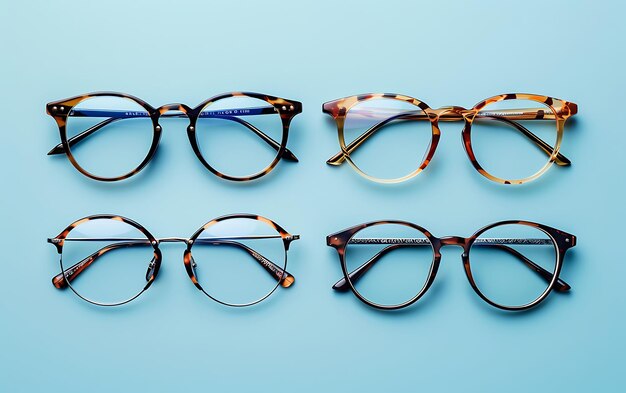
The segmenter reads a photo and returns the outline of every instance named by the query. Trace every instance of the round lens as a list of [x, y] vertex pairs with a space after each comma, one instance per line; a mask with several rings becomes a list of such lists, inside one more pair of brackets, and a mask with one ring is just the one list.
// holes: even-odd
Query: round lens
[[283, 140], [283, 129], [281, 117], [272, 105], [263, 100], [250, 97], [239, 96], [225, 98], [208, 104], [202, 111], [196, 123], [196, 140], [202, 156], [211, 167], [222, 174], [236, 178], [245, 178], [255, 176], [270, 167], [278, 158], [278, 152]]
[[470, 249], [470, 270], [474, 281], [478, 289], [486, 298], [499, 305], [510, 307], [520, 307], [531, 303], [540, 298], [548, 288], [556, 268], [557, 258], [557, 249], [551, 237], [541, 230], [533, 226], [516, 224], [509, 224], [493, 227], [480, 234]]
[[411, 103], [395, 99], [383, 98], [376, 98], [356, 103], [347, 113], [344, 126], [344, 143], [354, 165], [367, 175], [380, 180], [394, 181], [410, 175], [420, 168], [430, 147], [432, 139], [432, 127], [427, 115], [418, 107]]
[[366, 228], [355, 234], [346, 247], [345, 258], [346, 269], [353, 287], [360, 295], [371, 303], [385, 307], [399, 306], [412, 300], [422, 293], [425, 287], [433, 265], [434, 253], [431, 243], [421, 231], [409, 226], [397, 224], [378, 224]]
[[254, 304], [266, 298], [277, 288], [284, 276], [286, 264], [286, 250], [280, 233], [272, 226], [264, 221], [247, 218], [229, 218], [215, 223], [205, 228], [193, 242], [191, 252], [195, 268], [195, 276], [203, 290], [210, 297], [224, 304], [238, 306]]
[[126, 98], [111, 96], [97, 96], [81, 101], [71, 110], [67, 119], [66, 132], [71, 154], [82, 169], [95, 176], [112, 179], [124, 176], [139, 167], [149, 153], [154, 137], [153, 124], [146, 109], [134, 101]]
[[[472, 149], [478, 162], [483, 169], [491, 175], [500, 179], [512, 181], [521, 180], [531, 177], [543, 169], [549, 162], [552, 152], [557, 142], [557, 120], [537, 119], [541, 114], [552, 115], [552, 110], [543, 103], [530, 100], [510, 99], [492, 103], [483, 108], [474, 118], [471, 128], [471, 137]], [[541, 148], [541, 141], [545, 142], [545, 147]]]
[[154, 257], [154, 250], [148, 238], [139, 230], [130, 224], [117, 220], [100, 218], [83, 222], [71, 230], [64, 241], [61, 262], [61, 269], [72, 290], [82, 298], [93, 303], [104, 305], [115, 305], [124, 303], [133, 299], [143, 292], [149, 278], [148, 274]]

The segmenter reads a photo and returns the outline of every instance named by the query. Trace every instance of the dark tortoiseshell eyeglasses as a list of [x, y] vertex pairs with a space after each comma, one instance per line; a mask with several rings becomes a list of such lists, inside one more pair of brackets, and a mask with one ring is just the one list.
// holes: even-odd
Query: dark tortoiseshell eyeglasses
[[559, 292], [570, 291], [570, 286], [559, 277], [566, 251], [577, 243], [575, 236], [544, 225], [526, 221], [504, 221], [486, 226], [468, 238], [454, 236], [438, 238], [422, 227], [408, 222], [391, 220], [364, 223], [327, 236], [327, 244], [337, 250], [344, 277], [332, 287], [339, 291], [351, 291], [362, 301], [372, 307], [390, 310], [403, 308], [412, 304], [425, 294], [434, 281], [441, 259], [440, 249], [445, 246], [458, 246], [463, 249], [462, 260], [465, 272], [472, 288], [484, 301], [498, 308], [511, 311], [528, 309], [542, 302], [552, 290]]
[[161, 267], [160, 243], [181, 242], [187, 244], [183, 256], [185, 269], [194, 285], [212, 299], [222, 304], [232, 306], [245, 306], [257, 303], [267, 298], [280, 286], [287, 288], [294, 284], [295, 279], [287, 270], [287, 252], [292, 241], [299, 239], [299, 235], [291, 235], [276, 223], [264, 217], [248, 214], [234, 214], [217, 218], [204, 225], [189, 238], [155, 238], [143, 227], [130, 219], [115, 215], [94, 215], [79, 220], [71, 224], [56, 237], [48, 239], [56, 248], [60, 256], [60, 273], [51, 280], [57, 289], [69, 288], [81, 298], [96, 305], [111, 306], [124, 304], [136, 298], [149, 288], [155, 280]]
[[187, 135], [194, 152], [203, 165], [219, 177], [234, 181], [244, 181], [256, 179], [270, 172], [281, 159], [297, 162], [297, 158], [287, 147], [287, 143], [290, 121], [303, 110], [300, 102], [261, 94], [245, 92], [225, 93], [206, 100], [194, 108], [181, 104], [170, 104], [155, 108], [138, 98], [129, 95], [113, 92], [97, 92], [48, 103], [46, 107], [47, 113], [55, 119], [59, 129], [61, 142], [50, 151], [49, 155], [66, 154], [73, 166], [86, 176], [99, 181], [115, 181], [125, 179], [137, 173], [146, 166], [155, 153], [162, 133], [161, 118], [188, 118]]
[[431, 162], [440, 138], [439, 122], [463, 121], [462, 141], [465, 150], [474, 168], [483, 175], [493, 181], [504, 184], [520, 184], [537, 178], [554, 163], [560, 166], [570, 165], [570, 160], [559, 152], [563, 135], [565, 121], [577, 112], [577, 104], [550, 97], [530, 94], [505, 94], [492, 97], [480, 102], [470, 109], [454, 106], [433, 109], [423, 102], [411, 97], [397, 94], [365, 94], [326, 102], [322, 107], [323, 112], [329, 114], [336, 122], [341, 151], [328, 159], [327, 164], [336, 166], [346, 161], [360, 174], [366, 178], [380, 183], [396, 183], [410, 179], [423, 170]]

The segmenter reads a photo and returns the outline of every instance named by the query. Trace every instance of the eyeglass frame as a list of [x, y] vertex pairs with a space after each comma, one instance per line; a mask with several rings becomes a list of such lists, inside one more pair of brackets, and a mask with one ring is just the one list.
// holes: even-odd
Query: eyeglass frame
[[[569, 166], [572, 162], [559, 152], [563, 136], [565, 121], [578, 112], [577, 104], [556, 98], [540, 95], [521, 93], [502, 94], [488, 98], [478, 103], [470, 110], [459, 106], [448, 106], [437, 109], [432, 109], [425, 103], [415, 98], [409, 96], [391, 93], [372, 93], [351, 96], [330, 101], [322, 104], [322, 112], [331, 116], [336, 121], [339, 142], [341, 150], [326, 161], [327, 165], [336, 166], [341, 165], [345, 160], [361, 176], [371, 181], [390, 184], [403, 182], [414, 177], [426, 168], [432, 159], [440, 139], [441, 132], [439, 126], [439, 121], [464, 121], [464, 127], [461, 134], [464, 148], [474, 168], [485, 177], [497, 183], [504, 184], [522, 184], [533, 180], [539, 177], [544, 173], [555, 163], [560, 166]], [[344, 131], [344, 126], [349, 110], [360, 102], [382, 98], [400, 100], [414, 105], [423, 111], [431, 124], [432, 135], [430, 145], [419, 167], [412, 172], [404, 176], [392, 179], [377, 178], [366, 173], [359, 168], [350, 157], [352, 151], [373, 134], [372, 130], [380, 129], [388, 119], [374, 125], [346, 146]], [[542, 109], [538, 109], [534, 118], [524, 120], [556, 119], [556, 127], [557, 135], [554, 148], [521, 125], [515, 127], [543, 150], [549, 157], [545, 165], [534, 174], [528, 177], [520, 179], [503, 179], [490, 174], [478, 163], [471, 144], [471, 129], [472, 123], [480, 111], [488, 105], [496, 102], [513, 99], [534, 101], [544, 104], [552, 111], [548, 113]], [[508, 110], [497, 110], [502, 113]]]
[[[204, 101], [194, 108], [179, 103], [169, 104], [155, 108], [146, 102], [134, 96], [117, 92], [108, 92], [104, 91], [85, 94], [48, 103], [46, 107], [46, 113], [55, 119], [59, 130], [61, 142], [49, 151], [47, 155], [53, 155], [65, 153], [72, 165], [82, 174], [92, 179], [105, 182], [110, 182], [124, 180], [138, 173], [150, 162], [157, 150], [162, 133], [162, 128], [159, 123], [160, 117], [182, 117], [186, 116], [189, 120], [187, 131], [188, 138], [195, 154], [202, 164], [211, 172], [221, 178], [232, 181], [248, 181], [257, 179], [271, 172], [282, 158], [288, 161], [298, 162], [297, 158], [287, 147], [287, 143], [290, 125], [293, 118], [303, 110], [300, 102], [268, 95], [250, 92], [233, 92], [217, 95]], [[271, 105], [280, 116], [282, 125], [282, 140], [278, 142], [261, 132], [260, 137], [277, 151], [275, 158], [266, 168], [252, 175], [240, 177], [222, 173], [211, 166], [202, 155], [196, 139], [196, 123], [204, 108], [215, 102], [230, 97], [250, 97], [265, 101]], [[71, 151], [71, 146], [96, 130], [110, 123], [108, 119], [69, 139], [67, 137], [67, 121], [75, 106], [84, 101], [94, 97], [105, 97], [107, 96], [124, 98], [135, 102], [147, 111], [148, 116], [141, 115], [141, 117], [149, 117], [153, 125], [153, 138], [149, 151], [141, 163], [134, 169], [123, 175], [112, 177], [105, 177], [92, 174], [83, 168], [77, 161]], [[167, 114], [171, 111], [179, 111], [183, 114]]]
[[[109, 214], [98, 214], [85, 217], [75, 221], [64, 229], [60, 234], [52, 238], [48, 238], [47, 242], [55, 246], [60, 258], [61, 272], [53, 277], [51, 281], [54, 287], [58, 289], [70, 288], [78, 297], [87, 302], [99, 306], [118, 306], [126, 304], [142, 295], [154, 282], [160, 269], [162, 260], [162, 254], [159, 248], [159, 243], [182, 242], [187, 245], [183, 255], [185, 269], [194, 286], [214, 301], [226, 306], [235, 307], [245, 307], [260, 303], [274, 293], [279, 286], [289, 289], [295, 282], [295, 277], [287, 271], [287, 252], [292, 241], [300, 239], [300, 235], [292, 235], [274, 221], [259, 215], [242, 213], [220, 216], [208, 222], [201, 227], [189, 238], [170, 237], [166, 238], [155, 238], [145, 227], [133, 220], [119, 215]], [[276, 286], [268, 293], [258, 300], [244, 304], [231, 304], [218, 299], [207, 292], [200, 284], [195, 273], [195, 264], [193, 260], [191, 250], [193, 245], [204, 230], [219, 222], [237, 218], [253, 219], [264, 222], [276, 230], [283, 242], [284, 250], [284, 266], [280, 267], [259, 253], [253, 250], [247, 252], [269, 273], [277, 280]], [[127, 300], [115, 303], [105, 303], [92, 300], [80, 294], [71, 284], [72, 279], [79, 274], [105, 252], [109, 250], [110, 245], [95, 252], [72, 265], [64, 269], [62, 258], [62, 252], [65, 241], [69, 241], [68, 236], [72, 230], [85, 222], [99, 219], [108, 219], [123, 222], [133, 227], [141, 232], [154, 250], [154, 256], [148, 267], [146, 274], [147, 283], [141, 291]], [[130, 243], [135, 239], [119, 239]], [[141, 245], [146, 242], [141, 238]], [[100, 240], [90, 238], [89, 240]], [[244, 249], [248, 248], [243, 244]]]
[[[559, 292], [565, 292], [570, 290], [571, 286], [559, 277], [566, 251], [576, 245], [576, 236], [549, 226], [529, 221], [519, 220], [506, 220], [493, 223], [483, 227], [467, 238], [457, 236], [437, 237], [421, 226], [403, 220], [382, 220], [363, 223], [326, 236], [326, 245], [333, 248], [337, 251], [340, 262], [343, 278], [336, 282], [332, 288], [341, 292], [349, 290], [361, 301], [371, 307], [382, 310], [397, 310], [410, 306], [419, 300], [428, 290], [432, 286], [441, 262], [441, 248], [445, 246], [459, 246], [463, 248], [462, 261], [464, 270], [472, 288], [485, 302], [497, 308], [508, 311], [524, 311], [536, 306], [545, 300], [552, 290]], [[540, 296], [531, 302], [520, 306], [509, 306], [499, 304], [491, 300], [481, 292], [474, 280], [470, 266], [470, 249], [480, 235], [489, 230], [502, 225], [525, 225], [539, 229], [549, 237], [556, 250], [555, 270], [551, 273], [529, 260], [534, 266], [528, 266], [547, 280], [546, 274], [551, 276], [548, 286]], [[426, 283], [414, 297], [397, 305], [384, 305], [371, 301], [358, 292], [351, 279], [355, 274], [362, 275], [377, 261], [376, 256], [385, 253], [384, 249], [361, 266], [349, 273], [345, 256], [347, 246], [357, 233], [365, 228], [386, 224], [394, 224], [410, 227], [422, 233], [425, 237], [426, 242], [421, 245], [431, 245], [433, 252], [433, 258]], [[396, 244], [399, 239], [389, 238], [390, 243], [372, 242], [358, 242], [364, 244]], [[523, 239], [503, 239], [507, 240], [525, 240]]]

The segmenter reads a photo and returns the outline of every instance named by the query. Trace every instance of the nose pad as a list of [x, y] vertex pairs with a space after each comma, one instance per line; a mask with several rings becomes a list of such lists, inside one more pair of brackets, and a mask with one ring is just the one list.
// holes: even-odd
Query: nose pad
[[191, 269], [194, 279], [192, 280], [197, 288], [200, 290], [202, 290], [202, 288], [199, 282], [198, 278], [198, 274], [196, 269], [198, 265], [197, 264], [194, 259], [193, 256], [190, 255], [190, 265]]
[[148, 267], [146, 274], [146, 281], [150, 281], [154, 278], [157, 271], [156, 264], [156, 259], [157, 258], [153, 257]]
[[196, 278], [198, 277], [196, 267], [197, 267], [197, 263], [196, 262], [192, 255], [191, 257], [191, 267], [193, 274]]
[[196, 268], [198, 266], [193, 257], [189, 249], [184, 252], [184, 256], [183, 256], [185, 264], [185, 268], [191, 280], [194, 284], [199, 290], [203, 290], [201, 286], [198, 281], [198, 277]]

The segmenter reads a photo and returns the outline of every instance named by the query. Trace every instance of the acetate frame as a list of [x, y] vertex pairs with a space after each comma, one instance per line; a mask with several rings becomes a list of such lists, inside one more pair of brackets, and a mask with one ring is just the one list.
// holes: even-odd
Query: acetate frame
[[[351, 96], [327, 102], [322, 105], [322, 111], [332, 117], [336, 123], [341, 151], [337, 153], [327, 160], [327, 164], [337, 166], [347, 161], [357, 173], [370, 180], [381, 183], [399, 183], [414, 177], [428, 166], [433, 157], [440, 138], [439, 121], [464, 121], [462, 136], [463, 146], [474, 168], [484, 176], [495, 182], [503, 184], [522, 184], [538, 178], [554, 163], [560, 166], [568, 166], [572, 162], [559, 152], [563, 135], [565, 121], [578, 111], [576, 104], [555, 98], [540, 95], [517, 93], [497, 95], [480, 102], [470, 109], [457, 106], [448, 106], [437, 109], [430, 108], [426, 103], [408, 96], [389, 93], [376, 93]], [[431, 123], [432, 137], [430, 146], [420, 166], [410, 174], [394, 179], [380, 179], [364, 173], [351, 159], [350, 154], [378, 130], [394, 120], [427, 120]], [[548, 155], [548, 162], [533, 175], [522, 179], [502, 179], [490, 174], [482, 168], [475, 156], [471, 143], [471, 126], [476, 117], [485, 117], [504, 122], [512, 126], [534, 143]], [[384, 119], [367, 130], [347, 145], [344, 136], [344, 127], [347, 115], [351, 108], [360, 102], [380, 98], [394, 99], [407, 102], [417, 106], [419, 110], [406, 112]], [[555, 146], [551, 146], [515, 120], [539, 120], [542, 119], [555, 120], [557, 136]], [[500, 101], [512, 99], [528, 100], [545, 104], [551, 111], [547, 111], [543, 108], [528, 108], [522, 112], [516, 109], [496, 110], [497, 113], [480, 113], [487, 105]]]
[[[256, 179], [265, 175], [275, 168], [281, 158], [295, 162], [299, 159], [286, 147], [287, 143], [290, 123], [295, 116], [303, 111], [301, 102], [267, 95], [249, 92], [234, 92], [217, 95], [204, 101], [194, 108], [178, 103], [165, 105], [155, 108], [139, 98], [126, 94], [115, 92], [95, 92], [52, 102], [46, 105], [46, 112], [54, 118], [59, 128], [61, 143], [52, 148], [48, 155], [65, 154], [76, 169], [84, 175], [90, 178], [101, 181], [118, 181], [131, 177], [143, 169], [153, 157], [157, 149], [163, 129], [159, 124], [160, 117], [186, 117], [190, 120], [186, 132], [194, 152], [203, 165], [218, 177], [233, 181], [247, 181]], [[153, 139], [149, 152], [140, 164], [134, 169], [123, 175], [115, 177], [103, 177], [90, 173], [80, 166], [71, 152], [71, 146], [79, 142], [103, 127], [115, 121], [139, 117], [149, 117], [153, 124]], [[275, 158], [266, 168], [251, 176], [241, 177], [232, 176], [220, 172], [211, 166], [202, 155], [196, 139], [196, 123], [199, 117], [212, 117], [235, 121], [249, 129], [277, 152]], [[265, 101], [271, 106], [247, 109], [245, 116], [279, 113], [282, 124], [282, 136], [281, 141], [276, 141], [251, 124], [224, 109], [212, 111], [202, 111], [207, 105], [228, 97], [250, 97]], [[129, 99], [144, 108], [145, 112], [132, 111], [94, 110], [73, 110], [77, 104], [90, 98], [109, 96]], [[67, 121], [69, 116], [85, 117], [94, 116], [105, 116], [109, 118], [68, 139], [66, 129]], [[171, 111], [178, 111], [183, 113], [167, 113]], [[230, 108], [235, 111], [239, 108]]]
[[[440, 249], [445, 246], [458, 246], [463, 248], [462, 261], [466, 275], [473, 290], [487, 303], [497, 308], [509, 311], [518, 311], [530, 309], [543, 301], [553, 289], [559, 292], [565, 292], [571, 289], [570, 285], [559, 278], [566, 251], [576, 245], [576, 236], [545, 225], [527, 221], [515, 220], [502, 221], [485, 226], [470, 237], [466, 238], [455, 236], [438, 238], [422, 227], [409, 222], [396, 220], [371, 221], [326, 236], [327, 245], [337, 250], [344, 277], [335, 283], [332, 289], [343, 292], [351, 290], [357, 298], [366, 304], [375, 308], [386, 310], [394, 310], [406, 307], [414, 303], [424, 295], [433, 283], [441, 261]], [[433, 259], [430, 272], [425, 285], [412, 299], [397, 305], [382, 305], [371, 301], [361, 295], [353, 284], [387, 253], [401, 247], [413, 247], [415, 246], [431, 246], [433, 250]], [[530, 303], [520, 306], [509, 306], [499, 304], [491, 300], [482, 293], [474, 281], [470, 267], [470, 250], [473, 244], [480, 244], [486, 246], [492, 246], [511, 254], [544, 279], [548, 284], [547, 288], [540, 296]], [[546, 245], [553, 244], [556, 249], [557, 256], [554, 273], [548, 271], [524, 256], [516, 250], [507, 246], [513, 244], [527, 244]], [[415, 229], [424, 234], [425, 238], [375, 238], [353, 239], [358, 232], [366, 228], [381, 224], [393, 224], [405, 226]], [[525, 225], [539, 229], [547, 235], [549, 239], [484, 238], [478, 239], [481, 234], [492, 228], [508, 224], [518, 224]], [[348, 244], [390, 244], [353, 271], [348, 271], [345, 257]]]

